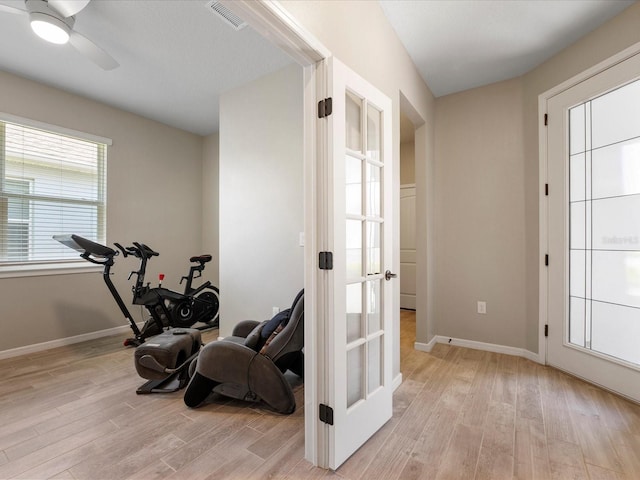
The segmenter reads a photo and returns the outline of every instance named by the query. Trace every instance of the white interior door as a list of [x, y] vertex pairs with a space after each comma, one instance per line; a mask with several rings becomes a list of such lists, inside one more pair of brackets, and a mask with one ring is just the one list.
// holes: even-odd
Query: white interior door
[[321, 465], [335, 470], [392, 416], [392, 354], [393, 282], [385, 279], [385, 270], [392, 270], [392, 193], [391, 100], [335, 59], [328, 59], [328, 89], [333, 105], [333, 113], [328, 117], [329, 155], [326, 173], [327, 199], [326, 245], [333, 254], [333, 269], [320, 271], [327, 293], [324, 303], [326, 326], [324, 349], [326, 366], [322, 410], [331, 414], [320, 427], [325, 449]]
[[636, 400], [640, 400], [640, 55], [636, 55], [548, 99], [548, 177], [549, 187], [548, 210], [549, 234], [548, 309], [549, 334], [547, 348], [547, 363]]
[[415, 186], [401, 186], [400, 191], [400, 308], [416, 310], [416, 191]]

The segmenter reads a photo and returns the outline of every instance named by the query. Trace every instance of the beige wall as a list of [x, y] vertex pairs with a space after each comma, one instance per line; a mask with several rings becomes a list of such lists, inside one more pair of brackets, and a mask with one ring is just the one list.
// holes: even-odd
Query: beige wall
[[[524, 166], [521, 79], [515, 79], [439, 98], [436, 102], [436, 297], [436, 331], [440, 335], [516, 347], [525, 347], [525, 302], [524, 279], [525, 250], [524, 225]], [[487, 301], [487, 315], [477, 314], [477, 301]]]
[[246, 319], [261, 320], [272, 318], [272, 307], [288, 308], [299, 290], [304, 287], [304, 248], [299, 245], [300, 232], [304, 232], [303, 177], [303, 84], [301, 67], [294, 65], [223, 94], [220, 99], [220, 149], [219, 166], [220, 188], [220, 285], [221, 293], [220, 336], [230, 335], [236, 323]]
[[[186, 274], [189, 256], [200, 253], [202, 233], [202, 183], [201, 176], [202, 154], [202, 138], [78, 96], [0, 71], [0, 111], [7, 113], [113, 139], [108, 152], [107, 242], [129, 243], [135, 240], [147, 243], [161, 254], [149, 264], [147, 279], [156, 283], [158, 271], [166, 274], [165, 285], [176, 288], [181, 275]], [[0, 279], [1, 302], [0, 307], [0, 351], [106, 329], [127, 324], [107, 290], [99, 273]], [[130, 302], [130, 284], [125, 277], [137, 266], [135, 259], [118, 257], [113, 278], [126, 303]], [[140, 318], [140, 311], [132, 308], [131, 313]]]

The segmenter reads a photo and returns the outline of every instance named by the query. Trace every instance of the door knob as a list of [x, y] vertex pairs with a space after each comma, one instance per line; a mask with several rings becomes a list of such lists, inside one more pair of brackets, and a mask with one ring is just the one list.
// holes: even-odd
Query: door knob
[[388, 269], [385, 273], [385, 280], [389, 281], [392, 277], [393, 278], [397, 277], [397, 274], [393, 273], [389, 270]]

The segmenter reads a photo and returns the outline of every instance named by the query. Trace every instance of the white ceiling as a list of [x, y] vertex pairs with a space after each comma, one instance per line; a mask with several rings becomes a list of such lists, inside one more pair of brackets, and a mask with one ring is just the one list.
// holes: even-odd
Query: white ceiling
[[[206, 135], [218, 130], [218, 100], [221, 93], [291, 64], [291, 59], [248, 27], [237, 32], [205, 8], [206, 0], [93, 0], [76, 18], [75, 29], [108, 51], [121, 65], [115, 70], [103, 71], [67, 45], [59, 46], [46, 43], [32, 33], [25, 17], [0, 12], [0, 69], [72, 92], [197, 134]], [[445, 0], [381, 0], [382, 7], [434, 94], [438, 96], [517, 76], [529, 70], [632, 4], [631, 0]], [[0, 0], [0, 4], [24, 7], [23, 0]]]
[[633, 0], [380, 0], [383, 10], [432, 92], [437, 97], [519, 76], [534, 68], [555, 54], [633, 4]]
[[[83, 57], [69, 45], [52, 45], [36, 37], [31, 30], [26, 16], [0, 13], [0, 69], [51, 85], [197, 134], [206, 135], [218, 130], [218, 100], [221, 93], [291, 64], [291, 58], [273, 46], [249, 27], [237, 31], [207, 9], [205, 0], [176, 1], [172, 0], [94, 0], [76, 16], [75, 30], [88, 37], [114, 57], [121, 64], [116, 70], [104, 71]], [[0, 0], [0, 4], [24, 7], [23, 0]]]

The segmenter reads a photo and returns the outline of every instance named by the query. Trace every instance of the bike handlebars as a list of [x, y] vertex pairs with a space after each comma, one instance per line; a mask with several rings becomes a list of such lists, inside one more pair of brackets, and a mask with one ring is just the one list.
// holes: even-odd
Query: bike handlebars
[[147, 246], [147, 245], [136, 242], [132, 242], [135, 247], [137, 247], [137, 249], [140, 254], [143, 258], [148, 258], [154, 256], [159, 256], [159, 253], [154, 251], [154, 250]]
[[129, 255], [132, 255], [138, 258], [147, 259], [154, 256], [159, 256], [159, 253], [155, 251], [147, 245], [136, 242], [132, 242], [134, 246], [128, 247], [123, 247], [121, 244], [114, 242], [114, 244], [122, 253], [125, 258]]

